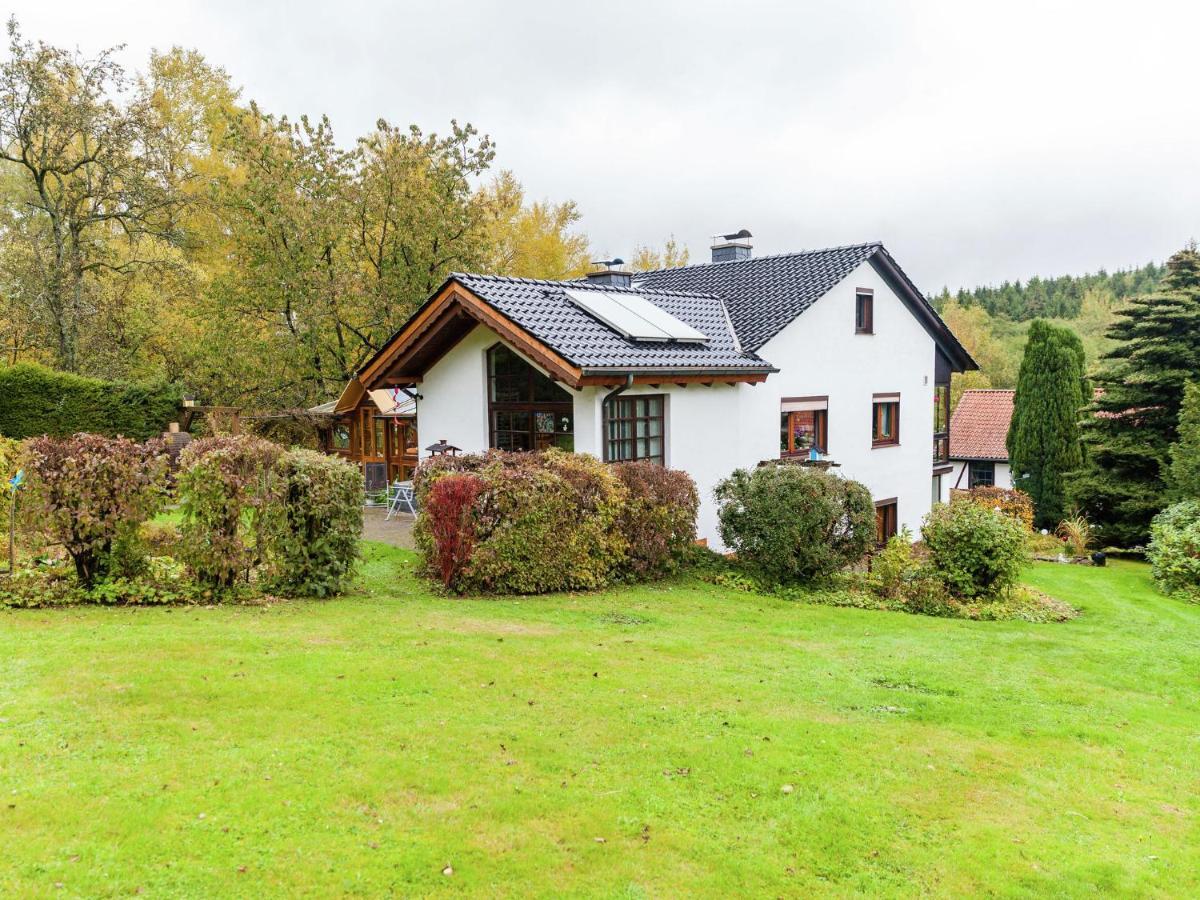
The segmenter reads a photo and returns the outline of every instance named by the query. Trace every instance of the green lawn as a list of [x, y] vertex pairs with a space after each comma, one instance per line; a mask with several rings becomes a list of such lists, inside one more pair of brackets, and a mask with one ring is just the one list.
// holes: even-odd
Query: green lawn
[[430, 893], [445, 890], [486, 894], [629, 896], [846, 894], [1199, 894], [1200, 886], [1200, 609], [1154, 594], [1143, 566], [1118, 563], [1105, 570], [1041, 564], [1028, 581], [1083, 608], [1083, 617], [1068, 624], [979, 623], [803, 605], [688, 582], [579, 596], [487, 601], [435, 598], [412, 577], [410, 555], [372, 544], [360, 597], [266, 608], [86, 609], [0, 612], [0, 892], [6, 895], [87, 894], [213, 895]]

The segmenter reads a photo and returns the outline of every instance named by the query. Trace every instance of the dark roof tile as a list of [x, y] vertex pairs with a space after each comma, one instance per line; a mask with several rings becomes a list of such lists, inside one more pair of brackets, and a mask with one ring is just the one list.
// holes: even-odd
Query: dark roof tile
[[879, 242], [868, 243], [725, 262], [696, 265], [640, 273], [635, 276], [635, 287], [712, 293], [724, 299], [737, 334], [747, 349], [758, 350], [806, 309], [882, 248]]
[[[741, 350], [721, 299], [711, 295], [646, 288], [618, 288], [598, 285], [455, 273], [453, 278], [513, 322], [580, 368], [641, 368], [774, 371], [773, 367], [755, 354]], [[617, 333], [574, 304], [563, 291], [568, 288], [641, 295], [671, 315], [702, 332], [709, 339], [703, 343], [633, 341]]]

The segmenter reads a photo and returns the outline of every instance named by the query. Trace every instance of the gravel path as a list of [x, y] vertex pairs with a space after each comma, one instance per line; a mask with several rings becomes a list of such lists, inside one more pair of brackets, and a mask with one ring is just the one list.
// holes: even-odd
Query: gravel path
[[413, 549], [412, 530], [414, 515], [402, 512], [394, 514], [390, 521], [385, 521], [386, 509], [379, 507], [367, 507], [364, 511], [363, 539], [380, 542], [407, 549]]

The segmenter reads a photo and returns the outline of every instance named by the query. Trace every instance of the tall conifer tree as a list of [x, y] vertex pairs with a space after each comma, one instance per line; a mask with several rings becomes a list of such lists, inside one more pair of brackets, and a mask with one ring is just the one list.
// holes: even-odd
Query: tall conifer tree
[[1178, 441], [1170, 447], [1170, 466], [1168, 480], [1172, 500], [1200, 499], [1200, 382], [1193, 381], [1186, 384], [1178, 431]]
[[1086, 404], [1083, 344], [1072, 330], [1036, 319], [1031, 325], [1020, 369], [1014, 401], [1014, 410], [1007, 441], [1015, 486], [1031, 494], [1038, 524], [1052, 527], [1063, 518], [1065, 510], [1064, 475], [1082, 465], [1079, 422], [1081, 409]]
[[1107, 332], [1116, 343], [1095, 381], [1101, 391], [1083, 424], [1086, 465], [1068, 481], [1068, 495], [1099, 527], [1102, 541], [1127, 546], [1146, 541], [1151, 518], [1168, 503], [1166, 478], [1169, 461], [1169, 447], [1176, 441], [1185, 383], [1194, 377], [1200, 358], [1200, 256], [1194, 242], [1170, 258], [1166, 274], [1157, 291], [1132, 299]]

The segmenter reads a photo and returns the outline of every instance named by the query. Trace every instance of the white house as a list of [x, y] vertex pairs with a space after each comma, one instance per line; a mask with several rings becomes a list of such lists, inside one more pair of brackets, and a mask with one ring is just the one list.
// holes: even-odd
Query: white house
[[953, 469], [946, 479], [951, 489], [968, 489], [982, 486], [1008, 488], [1013, 487], [1006, 440], [1012, 418], [1015, 390], [964, 390], [950, 420], [950, 461]]
[[444, 440], [466, 451], [537, 449], [554, 445], [610, 460], [648, 459], [691, 473], [701, 493], [698, 535], [720, 548], [713, 487], [733, 470], [767, 460], [816, 454], [838, 465], [837, 472], [865, 483], [876, 499], [878, 531], [885, 537], [904, 524], [915, 530], [933, 502], [949, 489], [942, 482], [949, 471], [949, 382], [951, 372], [976, 368], [973, 360], [880, 243], [753, 258], [746, 231], [715, 244], [712, 263], [634, 274], [611, 267], [569, 283], [454, 273], [349, 384], [337, 407], [352, 408], [367, 389], [404, 388], [417, 398], [417, 420], [422, 442]]

